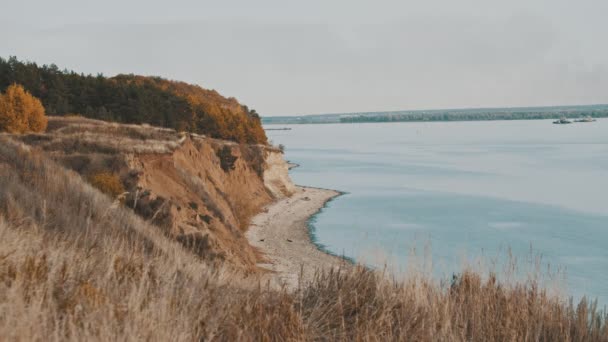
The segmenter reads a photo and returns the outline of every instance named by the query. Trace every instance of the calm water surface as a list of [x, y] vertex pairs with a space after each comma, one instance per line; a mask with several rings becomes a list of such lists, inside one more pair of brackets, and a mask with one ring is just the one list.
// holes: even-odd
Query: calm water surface
[[534, 121], [508, 121], [317, 125], [293, 125], [291, 131], [267, 131], [271, 141], [286, 145], [286, 158], [302, 165], [291, 172], [295, 183], [340, 190], [347, 193], [329, 203], [327, 208], [314, 218], [314, 235], [320, 245], [337, 254], [343, 254], [373, 266], [381, 266], [388, 261], [398, 271], [404, 269], [412, 257], [411, 250], [428, 248], [435, 275], [446, 277], [462, 268], [465, 263], [477, 258], [498, 263], [504, 262], [508, 249], [524, 265], [533, 255], [541, 255], [542, 266], [565, 269], [567, 292], [577, 298], [584, 294], [597, 297], [602, 305], [608, 304], [608, 120], [568, 125], [553, 125], [549, 120]]

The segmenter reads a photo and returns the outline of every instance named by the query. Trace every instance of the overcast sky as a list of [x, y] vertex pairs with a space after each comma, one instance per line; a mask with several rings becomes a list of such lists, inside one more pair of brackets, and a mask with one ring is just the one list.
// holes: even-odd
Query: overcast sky
[[235, 97], [264, 115], [282, 115], [393, 110], [608, 103], [608, 0], [472, 0], [380, 1], [330, 0], [268, 1], [264, 0], [216, 1], [175, 0], [171, 1], [83, 0], [24, 1], [0, 0], [0, 56], [13, 55], [42, 64], [51, 63], [81, 72], [110, 74], [127, 73], [154, 75], [195, 83]]

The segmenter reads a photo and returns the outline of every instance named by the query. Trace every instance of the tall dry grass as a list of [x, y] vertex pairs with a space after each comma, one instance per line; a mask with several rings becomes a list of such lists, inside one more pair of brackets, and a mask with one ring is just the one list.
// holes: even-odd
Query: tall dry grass
[[412, 274], [405, 280], [398, 281], [383, 273], [360, 268], [319, 273], [311, 282], [294, 291], [275, 289], [224, 270], [212, 270], [178, 244], [167, 239], [159, 231], [84, 182], [76, 173], [65, 170], [42, 155], [6, 138], [0, 138], [0, 339], [10, 341], [87, 341], [104, 340], [189, 341], [301, 341], [305, 340], [378, 341], [608, 341], [607, 316], [585, 300], [575, 304], [550, 296], [533, 280], [511, 284], [502, 284], [493, 277], [482, 278], [473, 272], [463, 273], [450, 284], [442, 285], [421, 274]]
[[14, 137], [31, 145], [35, 145], [48, 152], [55, 152], [59, 151], [65, 154], [82, 153], [105, 153], [109, 154], [124, 153], [171, 153], [181, 145], [185, 139], [185, 135], [179, 133], [172, 129], [155, 127], [147, 125], [132, 125], [113, 123], [79, 117], [65, 117], [49, 116], [48, 121], [48, 128], [45, 134], [31, 134]]

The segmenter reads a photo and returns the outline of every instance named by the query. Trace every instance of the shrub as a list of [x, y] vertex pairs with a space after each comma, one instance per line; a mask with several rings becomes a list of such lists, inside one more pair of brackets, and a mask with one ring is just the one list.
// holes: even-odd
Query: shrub
[[220, 261], [225, 259], [225, 255], [221, 253], [216, 253], [213, 248], [208, 234], [203, 235], [202, 233], [198, 232], [193, 234], [182, 234], [177, 236], [176, 240], [184, 246], [185, 248], [204, 260], [215, 261]]
[[241, 144], [240, 147], [241, 153], [243, 158], [249, 167], [255, 171], [257, 175], [261, 178], [263, 177], [264, 170], [266, 163], [265, 149], [257, 145], [251, 145]]
[[9, 86], [4, 94], [0, 94], [0, 131], [6, 131], [10, 133], [44, 132], [47, 129], [48, 120], [45, 115], [45, 110], [40, 101], [28, 92], [20, 85], [14, 84]]
[[107, 172], [101, 172], [93, 175], [90, 179], [90, 183], [95, 187], [104, 193], [114, 198], [118, 197], [120, 195], [125, 192], [125, 190], [120, 179], [117, 175]]
[[216, 154], [220, 160], [220, 165], [224, 172], [228, 172], [235, 169], [235, 163], [238, 158], [237, 157], [232, 155], [232, 149], [228, 146], [224, 146], [224, 147], [216, 151]]

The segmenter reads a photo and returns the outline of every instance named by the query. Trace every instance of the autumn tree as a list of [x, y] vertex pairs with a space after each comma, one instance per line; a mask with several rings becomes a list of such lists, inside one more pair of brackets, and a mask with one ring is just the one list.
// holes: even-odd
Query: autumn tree
[[48, 120], [45, 115], [45, 110], [40, 100], [33, 96], [21, 86], [17, 84], [13, 84], [6, 89], [5, 93], [0, 94], [0, 131], [6, 131], [10, 133], [42, 132], [46, 130]]

